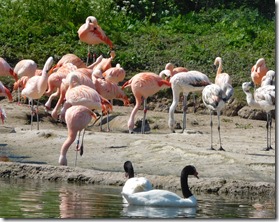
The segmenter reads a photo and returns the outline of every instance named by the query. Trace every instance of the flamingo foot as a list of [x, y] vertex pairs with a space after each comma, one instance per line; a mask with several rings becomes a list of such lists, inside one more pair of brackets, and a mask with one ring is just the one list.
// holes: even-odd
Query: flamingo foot
[[216, 150], [212, 147], [208, 148], [210, 149], [206, 149], [209, 150]]
[[217, 150], [221, 151], [225, 151], [225, 148], [224, 150], [222, 146]]
[[272, 146], [264, 148], [263, 147], [263, 151], [268, 151], [274, 148], [270, 147]]
[[58, 161], [60, 165], [65, 166], [67, 166], [67, 160], [66, 156], [62, 155], [60, 155], [59, 160], [60, 161]]

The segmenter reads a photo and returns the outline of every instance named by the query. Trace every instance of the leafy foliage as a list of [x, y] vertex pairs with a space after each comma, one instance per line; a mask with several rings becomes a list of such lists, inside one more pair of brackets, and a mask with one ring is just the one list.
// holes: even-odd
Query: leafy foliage
[[[76, 30], [84, 23], [87, 16], [93, 15], [97, 18], [100, 25], [113, 42], [115, 46], [116, 56], [114, 63], [119, 63], [125, 68], [128, 78], [137, 73], [146, 70], [158, 73], [163, 69], [166, 63], [171, 62], [178, 66], [184, 66], [191, 70], [199, 70], [207, 74], [209, 78], [214, 79], [216, 70], [213, 66], [214, 59], [218, 56], [222, 57], [224, 70], [232, 76], [234, 87], [240, 87], [242, 82], [250, 80], [250, 69], [259, 57], [264, 57], [269, 68], [275, 70], [275, 3], [273, 7], [268, 0], [244, 1], [237, 0], [232, 2], [221, 0], [192, 0], [180, 1], [176, 0], [140, 1], [132, 0], [128, 1], [110, 0], [63, 0], [59, 1], [53, 0], [38, 1], [32, 0], [2, 0], [0, 23], [0, 50], [1, 56], [13, 66], [20, 60], [30, 58], [38, 63], [41, 68], [46, 60], [51, 54], [57, 62], [65, 53], [74, 53], [85, 61], [87, 53], [87, 45], [79, 41]], [[108, 58], [108, 47], [103, 44], [93, 46], [91, 50], [98, 55], [102, 54]], [[266, 5], [270, 7], [264, 9]]]

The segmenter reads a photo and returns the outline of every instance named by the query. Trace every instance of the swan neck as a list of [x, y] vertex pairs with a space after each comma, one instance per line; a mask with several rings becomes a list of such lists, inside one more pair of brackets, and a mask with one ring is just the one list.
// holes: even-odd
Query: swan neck
[[190, 190], [188, 184], [188, 173], [186, 172], [182, 172], [181, 175], [181, 185], [182, 193], [184, 198], [188, 198], [193, 195]]

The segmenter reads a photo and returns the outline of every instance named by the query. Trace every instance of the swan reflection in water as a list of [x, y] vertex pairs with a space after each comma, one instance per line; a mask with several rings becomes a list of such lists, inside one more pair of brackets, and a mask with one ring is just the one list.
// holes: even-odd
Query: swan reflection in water
[[139, 218], [195, 218], [196, 216], [196, 207], [182, 208], [184, 207], [160, 207], [142, 206], [128, 205], [123, 207], [122, 216], [128, 217]]

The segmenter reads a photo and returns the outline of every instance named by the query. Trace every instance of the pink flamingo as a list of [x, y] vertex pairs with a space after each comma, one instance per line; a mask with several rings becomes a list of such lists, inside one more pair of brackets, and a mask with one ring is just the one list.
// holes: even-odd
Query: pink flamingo
[[188, 72], [188, 69], [184, 67], [173, 67], [175, 66], [171, 63], [167, 63], [165, 67], [165, 69], [170, 71], [171, 72], [171, 76], [170, 77], [180, 72]]
[[[65, 98], [65, 95], [70, 83], [71, 75], [76, 75], [79, 79], [79, 83], [83, 85], [86, 85], [94, 89], [95, 89], [95, 85], [93, 83], [91, 79], [91, 72], [87, 70], [89, 69], [84, 68], [80, 68], [68, 74], [66, 78], [62, 80], [59, 91], [59, 98], [54, 108], [51, 113], [51, 115], [54, 119], [58, 119], [58, 111], [63, 102]], [[50, 108], [50, 104], [45, 104], [45, 106], [49, 106]], [[90, 77], [87, 76], [90, 75]]]
[[63, 55], [61, 59], [53, 66], [49, 72], [50, 73], [56, 72], [59, 68], [66, 64], [71, 63], [71, 64], [76, 66], [78, 68], [86, 68], [86, 66], [84, 62], [77, 56], [74, 54], [67, 54]]
[[267, 65], [266, 67], [265, 59], [263, 58], [259, 58], [261, 59], [258, 59], [256, 63], [251, 69], [251, 78], [254, 84], [254, 86], [259, 86], [261, 85], [261, 81], [263, 77], [264, 76], [265, 76], [268, 70]]
[[[125, 106], [128, 106], [129, 104], [129, 100], [127, 96], [121, 88], [115, 83], [106, 81], [106, 80], [98, 78], [92, 78], [92, 80], [96, 88], [96, 91], [103, 97], [111, 101], [114, 99], [121, 100]], [[108, 115], [109, 117], [109, 111], [107, 114], [107, 131], [110, 131], [109, 124]], [[100, 124], [101, 130], [102, 132], [102, 119]]]
[[[77, 136], [77, 133], [79, 133], [76, 149], [78, 151], [80, 151], [80, 155], [83, 155], [83, 142], [85, 131], [86, 126], [89, 124], [92, 119], [92, 117], [96, 119], [96, 115], [91, 110], [84, 106], [80, 105], [70, 107], [66, 112], [65, 116], [68, 132], [68, 136], [61, 148], [60, 153], [59, 161], [58, 161], [60, 165], [67, 165], [67, 160], [66, 155], [69, 148], [72, 144]], [[81, 143], [79, 146], [79, 141], [80, 133], [83, 129], [83, 134], [82, 136]]]
[[122, 89], [129, 87], [131, 87], [134, 96], [136, 101], [136, 104], [134, 108], [131, 113], [130, 117], [128, 121], [128, 125], [129, 133], [133, 133], [135, 116], [136, 114], [139, 109], [142, 102], [142, 96], [144, 100], [144, 115], [142, 125], [141, 132], [144, 133], [145, 123], [145, 119], [147, 110], [146, 105], [146, 101], [148, 97], [153, 95], [159, 91], [159, 90], [170, 87], [171, 85], [169, 82], [163, 79], [156, 74], [151, 72], [143, 72], [135, 75], [122, 86]]
[[231, 86], [232, 82], [230, 75], [227, 73], [222, 73], [222, 68], [223, 68], [222, 64], [222, 60], [221, 57], [216, 57], [215, 62], [214, 60], [214, 65], [217, 66], [218, 64], [218, 68], [216, 74], [215, 80], [215, 84], [216, 84], [220, 86], [224, 85], [225, 83], [229, 83]]
[[0, 76], [12, 76], [15, 80], [16, 82], [18, 79], [17, 75], [9, 64], [1, 57], [0, 58]]
[[[53, 57], [49, 57], [46, 62], [42, 71], [42, 75], [40, 76], [34, 76], [30, 78], [29, 79], [26, 84], [25, 88], [22, 91], [22, 96], [24, 96], [28, 98], [31, 103], [31, 129], [32, 131], [33, 113], [33, 100], [37, 100], [37, 108], [36, 110], [38, 109], [38, 99], [40, 99], [43, 95], [47, 89], [48, 74], [47, 71], [51, 68], [53, 61]], [[38, 112], [36, 111], [37, 119], [37, 130], [39, 130], [39, 125]]]
[[108, 69], [104, 72], [103, 71], [102, 75], [106, 81], [118, 84], [118, 83], [123, 81], [125, 77], [126, 73], [124, 69], [121, 67], [119, 63], [114, 67], [112, 67]]
[[211, 83], [208, 77], [204, 74], [198, 71], [193, 70], [195, 71], [182, 72], [178, 73], [171, 77], [170, 81], [172, 90], [173, 97], [173, 101], [170, 107], [169, 112], [169, 120], [168, 125], [172, 132], [175, 132], [174, 127], [175, 124], [174, 113], [178, 103], [180, 94], [183, 93], [183, 124], [182, 131], [183, 133], [186, 128], [186, 119], [187, 101], [187, 97], [190, 92], [199, 92], [203, 90], [205, 86], [211, 84]]
[[[112, 67], [111, 63], [112, 61], [115, 57], [115, 52], [113, 51], [110, 52], [110, 57], [108, 58], [102, 58], [102, 59], [98, 64], [93, 67], [93, 73], [92, 73], [94, 76], [94, 72], [100, 72], [100, 77], [104, 77], [101, 75], [107, 70]], [[90, 65], [89, 67], [91, 67]]]
[[[36, 72], [37, 68], [37, 65], [33, 60], [29, 59], [23, 59], [16, 64], [14, 68], [14, 72], [17, 74], [18, 78], [21, 78], [23, 76], [28, 76], [30, 78], [34, 76]], [[20, 103], [20, 88], [18, 88], [18, 103]]]
[[88, 16], [86, 19], [85, 23], [83, 25], [82, 24], [78, 30], [78, 34], [80, 41], [85, 43], [88, 44], [88, 53], [86, 65], [88, 65], [89, 55], [90, 57], [90, 52], [89, 45], [96, 45], [102, 43], [108, 44], [110, 48], [112, 51], [113, 45], [113, 44], [109, 38], [107, 37], [102, 29], [98, 24], [97, 19], [93, 16]]
[[3, 83], [0, 81], [0, 96], [2, 96], [7, 97], [10, 102], [14, 101], [13, 100], [12, 95], [10, 91], [7, 87], [5, 87]]
[[[62, 82], [62, 79], [66, 78], [67, 74], [77, 69], [77, 67], [71, 63], [66, 63], [62, 65], [62, 66], [58, 68], [56, 72], [51, 74], [48, 78], [48, 88], [46, 92], [45, 91], [45, 95], [49, 96], [48, 100], [45, 104], [45, 106], [46, 110], [50, 110], [52, 101], [55, 97], [59, 96], [60, 90], [60, 86]], [[56, 90], [56, 92], [52, 93], [52, 92]]]
[[65, 120], [64, 116], [66, 111], [70, 106], [78, 105], [82, 105], [92, 110], [98, 110], [103, 112], [101, 113], [107, 113], [112, 110], [112, 106], [108, 100], [103, 97], [94, 89], [88, 86], [80, 84], [79, 79], [77, 75], [71, 75], [70, 83], [65, 95], [65, 97], [66, 101], [64, 102], [63, 107], [61, 110], [60, 117], [63, 122]]

